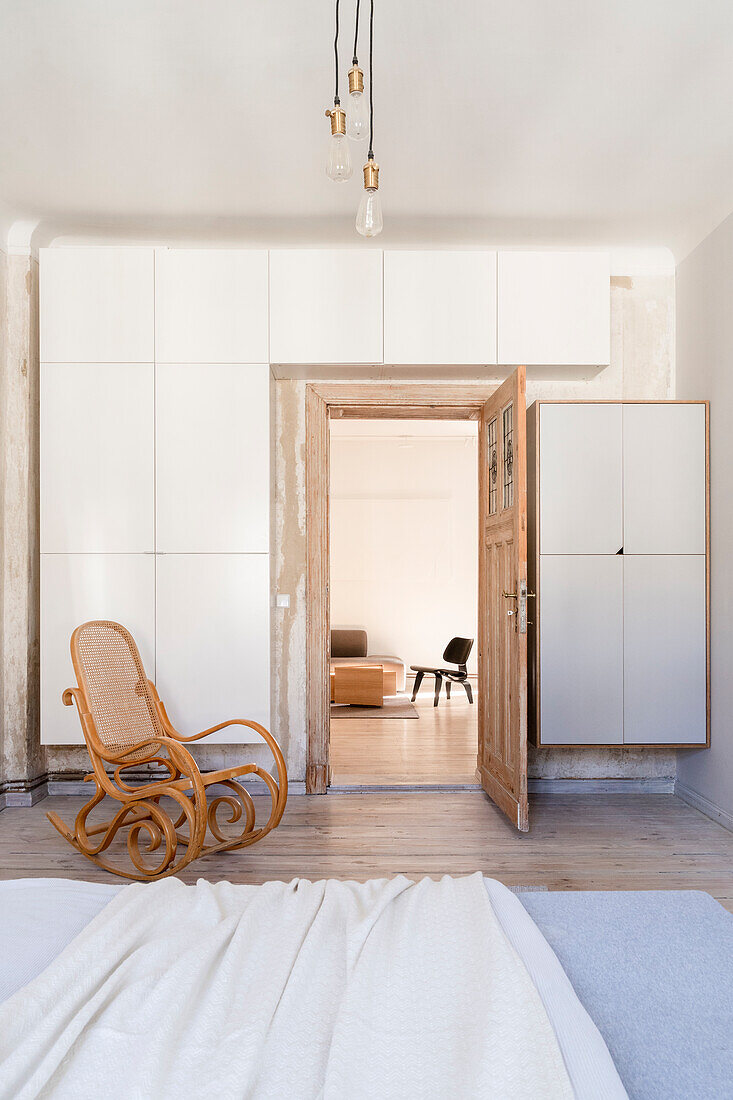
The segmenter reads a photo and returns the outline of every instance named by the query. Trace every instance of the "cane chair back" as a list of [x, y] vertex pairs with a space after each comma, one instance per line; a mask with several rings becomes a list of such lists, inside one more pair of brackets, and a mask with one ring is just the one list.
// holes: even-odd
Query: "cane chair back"
[[[72, 660], [96, 733], [105, 748], [116, 754], [163, 733], [139, 652], [133, 637], [122, 625], [110, 621], [91, 621], [74, 630], [71, 641]], [[146, 755], [146, 749], [127, 758], [131, 762]]]

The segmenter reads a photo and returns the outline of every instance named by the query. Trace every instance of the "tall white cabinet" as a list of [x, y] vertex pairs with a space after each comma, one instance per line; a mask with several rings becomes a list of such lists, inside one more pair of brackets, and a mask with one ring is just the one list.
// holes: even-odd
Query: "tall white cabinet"
[[[41, 254], [41, 735], [43, 744], [74, 744], [83, 741], [77, 715], [61, 703], [61, 691], [74, 683], [68, 644], [73, 627], [90, 618], [112, 618], [129, 627], [175, 724], [189, 734], [231, 717], [248, 718], [270, 725], [269, 429], [270, 381], [267, 320], [268, 262], [267, 252], [102, 248], [44, 250]], [[260, 740], [255, 732], [235, 726], [213, 738], [227, 743]]]
[[530, 637], [531, 715], [538, 745], [704, 745], [708, 743], [707, 452], [707, 407], [705, 403], [617, 403], [537, 402], [527, 411], [528, 453], [529, 583], [536, 596], [535, 623]]

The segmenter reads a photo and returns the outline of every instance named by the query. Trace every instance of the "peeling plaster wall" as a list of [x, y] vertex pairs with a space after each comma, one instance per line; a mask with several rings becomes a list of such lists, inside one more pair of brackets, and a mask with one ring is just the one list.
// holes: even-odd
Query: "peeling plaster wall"
[[[11, 554], [4, 555], [6, 611], [3, 616], [6, 681], [14, 685], [4, 703], [6, 739], [2, 765], [15, 775], [35, 776], [47, 766], [49, 774], [81, 774], [89, 767], [85, 750], [76, 748], [48, 748], [44, 755], [38, 746], [37, 369], [36, 343], [28, 335], [37, 318], [17, 265], [13, 269], [11, 295], [13, 306], [12, 354], [18, 363], [22, 347], [31, 366], [28, 377], [15, 370], [3, 409], [13, 419], [10, 446], [5, 448], [12, 469], [3, 481], [4, 496], [13, 500], [12, 521], [3, 528]], [[272, 383], [272, 522], [271, 563], [273, 592], [288, 593], [290, 608], [272, 608], [272, 730], [283, 747], [291, 780], [304, 779], [306, 747], [305, 580], [306, 550], [305, 483], [305, 382], [279, 379]], [[615, 277], [611, 283], [612, 340], [610, 366], [590, 381], [529, 383], [528, 402], [541, 398], [623, 399], [636, 398], [666, 399], [674, 395], [674, 276]], [[530, 749], [529, 776], [562, 778], [674, 777], [677, 754], [669, 750], [636, 748]], [[216, 767], [241, 761], [241, 746], [190, 747], [203, 766]], [[269, 766], [266, 750], [255, 749], [251, 758]]]
[[2, 468], [2, 722], [3, 730], [0, 780], [5, 786], [22, 785], [45, 773], [45, 756], [39, 740], [39, 605], [39, 453], [38, 264], [28, 255], [9, 255], [6, 261], [6, 330], [2, 377], [0, 415], [2, 422], [3, 453]]

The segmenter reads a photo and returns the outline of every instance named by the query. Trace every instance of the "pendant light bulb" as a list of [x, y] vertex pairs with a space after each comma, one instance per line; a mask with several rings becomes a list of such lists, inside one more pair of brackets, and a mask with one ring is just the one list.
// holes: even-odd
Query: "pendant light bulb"
[[348, 75], [349, 83], [349, 94], [347, 116], [347, 134], [350, 139], [358, 141], [364, 140], [367, 134], [369, 122], [368, 107], [364, 91], [363, 73], [360, 67], [355, 63], [349, 71]]
[[355, 225], [357, 232], [364, 237], [374, 237], [381, 233], [383, 226], [383, 219], [379, 189], [379, 168], [371, 155], [364, 167], [364, 189], [357, 213]]
[[345, 112], [336, 101], [333, 110], [326, 110], [326, 116], [330, 118], [331, 128], [331, 136], [329, 140], [326, 168], [327, 177], [335, 182], [343, 182], [352, 177], [353, 170], [348, 139], [346, 135], [346, 116]]

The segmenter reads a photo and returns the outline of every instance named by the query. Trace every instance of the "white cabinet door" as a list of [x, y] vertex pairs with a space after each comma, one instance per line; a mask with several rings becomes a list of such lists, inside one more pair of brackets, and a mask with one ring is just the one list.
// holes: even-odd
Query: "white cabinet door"
[[645, 555], [624, 557], [624, 632], [625, 646], [624, 695], [624, 742], [631, 744], [704, 744], [706, 739], [706, 591], [704, 555]]
[[610, 363], [610, 264], [608, 252], [500, 252], [498, 258], [498, 362], [507, 365], [601, 365]]
[[156, 369], [157, 551], [182, 553], [267, 552], [269, 548], [270, 371], [267, 365], [227, 365], [159, 364]]
[[706, 445], [705, 410], [704, 404], [624, 404], [623, 415], [624, 455], [624, 545], [626, 554], [705, 554], [706, 526]]
[[77, 552], [138, 553], [154, 551], [154, 367], [150, 364], [53, 364], [41, 367], [41, 551], [45, 553]]
[[623, 547], [622, 410], [621, 404], [542, 404], [540, 408], [540, 435], [539, 450], [540, 472], [540, 553], [545, 554], [616, 554]]
[[154, 362], [154, 253], [152, 248], [96, 247], [64, 248], [40, 250], [40, 353], [42, 361], [80, 363], [111, 363]]
[[496, 364], [496, 252], [387, 251], [384, 255], [384, 362], [393, 364]]
[[623, 737], [623, 556], [542, 556], [540, 560], [540, 716], [542, 744], [622, 744]]
[[[270, 588], [268, 555], [193, 554], [189, 555], [157, 555], [157, 688], [175, 727], [186, 736], [232, 718], [253, 719], [269, 728], [270, 702]], [[259, 742], [261, 738], [253, 730], [235, 725], [212, 735], [210, 742], [227, 744]]]
[[73, 630], [84, 621], [107, 619], [123, 624], [135, 637], [148, 677], [155, 680], [155, 560], [153, 555], [137, 554], [44, 554], [41, 558], [41, 743], [49, 745], [82, 744], [84, 740], [77, 710], [61, 704], [64, 689], [77, 685], [70, 655], [70, 640]]
[[383, 357], [382, 306], [382, 252], [377, 250], [283, 250], [270, 252], [270, 362], [328, 364], [382, 363]]
[[156, 361], [166, 363], [260, 363], [268, 361], [268, 256], [266, 251], [216, 249], [157, 249], [155, 260], [155, 299]]

